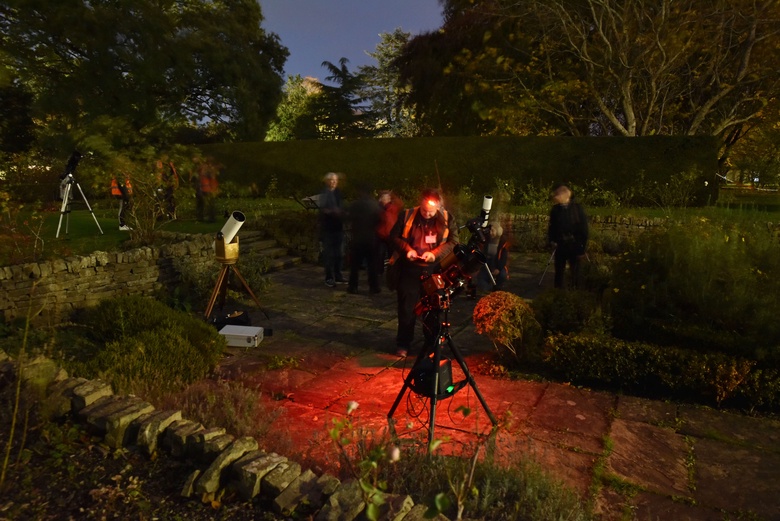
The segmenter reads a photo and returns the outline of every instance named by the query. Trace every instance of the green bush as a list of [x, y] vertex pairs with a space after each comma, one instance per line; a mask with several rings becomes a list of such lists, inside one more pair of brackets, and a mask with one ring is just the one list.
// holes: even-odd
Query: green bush
[[208, 426], [219, 426], [235, 436], [252, 436], [261, 439], [267, 435], [274, 421], [279, 417], [280, 409], [272, 410], [261, 400], [258, 391], [249, 387], [241, 381], [215, 380], [201, 380], [178, 392], [169, 394], [160, 399], [159, 408], [166, 409], [181, 410], [184, 417]]
[[463, 519], [548, 521], [564, 519], [574, 521], [585, 521], [591, 518], [586, 506], [575, 492], [550, 475], [536, 462], [519, 456], [508, 465], [500, 465], [489, 457], [477, 459], [472, 471], [473, 458], [467, 454], [457, 457], [429, 455], [419, 451], [404, 451], [398, 462], [380, 467], [380, 477], [390, 491], [411, 491], [416, 503], [443, 505], [440, 511], [450, 519], [455, 519], [457, 515], [457, 498], [452, 490], [470, 476], [472, 480], [462, 501]]
[[619, 258], [613, 270], [611, 288], [607, 292], [617, 337], [712, 351], [722, 351], [757, 359], [779, 359], [780, 323], [776, 317], [780, 296], [780, 256], [777, 251], [777, 245], [766, 229], [758, 226], [737, 228], [727, 225], [718, 225], [701, 218], [672, 226], [660, 232], [648, 232], [639, 237], [634, 248]]
[[81, 325], [89, 342], [80, 343], [77, 349], [66, 346], [63, 355], [65, 367], [73, 374], [88, 378], [100, 377], [112, 384], [117, 391], [145, 395], [142, 391], [173, 389], [202, 378], [215, 368], [225, 346], [225, 340], [216, 330], [198, 318], [176, 311], [155, 300], [138, 296], [130, 296], [106, 300], [96, 306], [79, 311], [75, 321]]
[[545, 332], [560, 333], [567, 334], [584, 330], [592, 320], [600, 315], [597, 297], [591, 292], [583, 290], [571, 290], [554, 289], [543, 292], [533, 300], [531, 306], [537, 320]]
[[775, 410], [780, 406], [780, 374], [776, 369], [761, 367], [754, 361], [721, 353], [703, 353], [692, 350], [666, 347], [640, 342], [629, 342], [605, 335], [582, 334], [564, 335], [550, 335], [545, 342], [545, 364], [550, 371], [565, 379], [576, 383], [621, 390], [654, 398], [669, 397], [712, 404]]

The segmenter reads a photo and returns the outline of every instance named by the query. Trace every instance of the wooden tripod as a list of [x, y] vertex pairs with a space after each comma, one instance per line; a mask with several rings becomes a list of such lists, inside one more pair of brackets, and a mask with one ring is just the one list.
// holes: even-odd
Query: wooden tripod
[[239, 248], [237, 235], [231, 243], [226, 244], [222, 238], [218, 238], [215, 244], [216, 256], [222, 266], [205, 312], [205, 317], [208, 320], [217, 301], [219, 301], [220, 310], [224, 305], [226, 298], [230, 272], [233, 271], [258, 307], [262, 306], [259, 301], [238, 269], [235, 265], [238, 259]]

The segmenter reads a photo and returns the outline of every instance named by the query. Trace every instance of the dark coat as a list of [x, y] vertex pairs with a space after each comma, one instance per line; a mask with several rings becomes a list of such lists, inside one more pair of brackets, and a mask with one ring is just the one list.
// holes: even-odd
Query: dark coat
[[555, 205], [550, 212], [548, 231], [548, 242], [556, 244], [557, 248], [568, 253], [579, 255], [584, 255], [586, 249], [589, 233], [587, 217], [581, 205], [573, 201], [565, 205]]

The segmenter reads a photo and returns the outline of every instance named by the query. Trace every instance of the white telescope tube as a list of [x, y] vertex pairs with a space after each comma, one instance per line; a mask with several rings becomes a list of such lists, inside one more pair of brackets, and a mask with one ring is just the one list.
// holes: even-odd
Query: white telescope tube
[[493, 197], [490, 195], [485, 195], [483, 199], [482, 212], [483, 221], [482, 224], [482, 228], [488, 227], [489, 214], [492, 207]]
[[233, 239], [245, 221], [245, 215], [239, 211], [233, 211], [230, 217], [219, 233], [223, 236], [225, 244], [229, 244]]

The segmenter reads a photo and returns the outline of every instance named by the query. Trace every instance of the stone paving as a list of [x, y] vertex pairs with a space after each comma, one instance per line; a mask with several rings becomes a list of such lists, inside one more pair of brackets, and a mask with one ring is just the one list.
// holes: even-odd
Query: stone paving
[[[442, 449], [459, 454], [485, 441], [507, 462], [521, 454], [539, 461], [546, 470], [593, 503], [595, 511], [603, 520], [780, 520], [780, 421], [767, 418], [756, 418], [690, 405], [670, 403], [578, 388], [567, 384], [530, 381], [512, 381], [493, 376], [495, 349], [488, 339], [475, 333], [471, 318], [474, 302], [461, 294], [452, 300], [450, 335], [491, 412], [500, 422], [492, 437], [492, 424], [470, 384], [449, 398], [438, 401], [435, 417], [435, 438], [448, 438]], [[257, 293], [263, 308], [248, 308], [254, 326], [274, 329], [256, 348], [231, 348], [220, 369], [226, 377], [240, 378], [263, 390], [265, 398], [282, 413], [274, 424], [281, 444], [283, 439], [319, 471], [328, 470], [337, 455], [327, 433], [333, 419], [345, 416], [348, 401], [360, 403], [352, 419], [357, 426], [383, 433], [388, 426], [388, 413], [401, 392], [414, 358], [400, 359], [394, 355], [395, 293], [368, 294], [364, 272], [358, 294], [348, 294], [345, 285], [326, 288], [321, 267], [306, 264], [271, 274], [271, 288]], [[517, 254], [512, 260], [512, 272], [507, 289], [529, 300], [552, 285], [552, 272], [541, 277], [549, 256]], [[428, 400], [408, 391], [403, 393], [392, 419], [400, 439], [427, 439], [429, 424]], [[453, 381], [464, 378], [459, 365], [453, 359]], [[467, 406], [473, 413], [465, 418], [457, 408]], [[418, 326], [415, 349], [419, 350], [422, 336]]]

